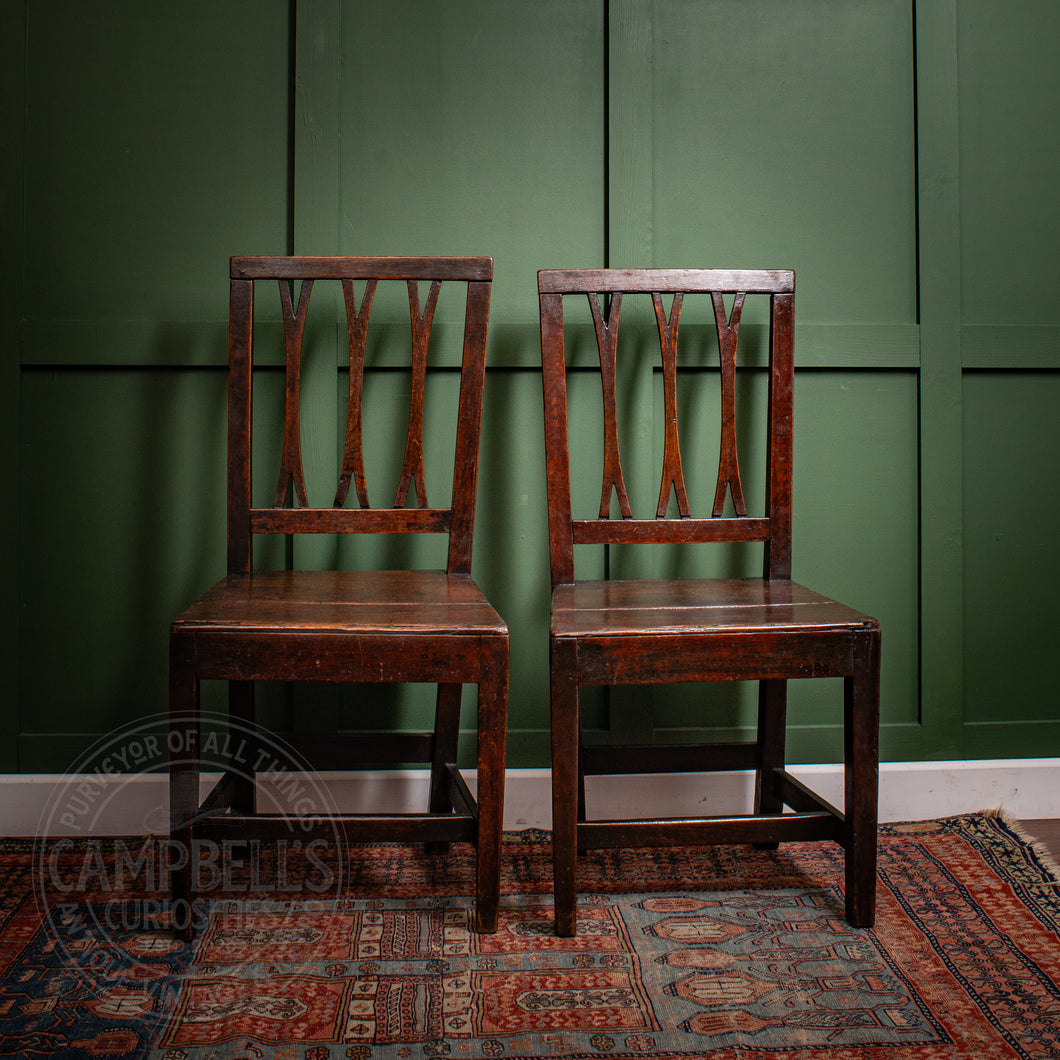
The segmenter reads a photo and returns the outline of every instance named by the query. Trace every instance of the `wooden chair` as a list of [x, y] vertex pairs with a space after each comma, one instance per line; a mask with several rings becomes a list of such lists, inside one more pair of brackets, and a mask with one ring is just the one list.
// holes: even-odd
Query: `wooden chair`
[[[315, 834], [334, 835], [336, 826], [352, 842], [472, 842], [477, 846], [476, 930], [496, 931], [504, 781], [509, 631], [471, 578], [472, 540], [492, 266], [491, 258], [237, 257], [231, 260], [228, 408], [228, 575], [172, 622], [170, 640], [170, 781], [174, 908], [188, 911], [197, 891], [195, 865], [181, 866], [180, 851], [193, 851], [199, 842], [290, 837], [291, 819], [255, 811], [255, 778], [244, 763], [233, 768], [200, 804], [200, 680], [229, 681], [229, 718], [243, 727], [253, 726], [253, 682], [424, 682], [438, 685], [434, 732], [347, 737], [325, 735], [292, 744], [320, 769], [398, 762], [430, 762], [429, 804], [425, 813], [324, 815], [316, 809], [297, 825], [298, 846]], [[300, 360], [310, 294], [323, 281], [333, 281], [335, 314], [341, 284], [348, 342], [350, 382], [344, 453], [338, 487], [328, 507], [310, 506], [301, 454], [299, 404]], [[376, 291], [395, 284], [410, 306], [411, 332], [398, 342], [410, 371], [409, 404], [392, 410], [408, 423], [399, 483], [391, 506], [370, 506], [364, 460], [375, 438], [362, 439], [362, 410], [369, 317]], [[446, 570], [255, 570], [253, 540], [258, 535], [430, 534], [448, 535]], [[428, 505], [425, 483], [424, 393], [436, 378], [453, 375], [425, 371], [434, 313], [443, 283], [466, 295], [458, 401], [454, 401], [455, 459], [450, 500], [443, 506]], [[268, 322], [255, 324], [255, 285], [272, 294], [282, 315], [285, 389], [279, 480], [272, 503], [255, 508], [251, 494], [251, 403], [254, 330], [260, 341]], [[464, 683], [478, 685], [477, 799], [456, 768], [461, 689]]]
[[[555, 914], [558, 934], [576, 934], [576, 854], [585, 849], [664, 845], [750, 843], [770, 847], [783, 840], [834, 840], [846, 849], [846, 917], [853, 926], [870, 926], [874, 920], [877, 799], [880, 632], [877, 621], [791, 581], [794, 274], [790, 271], [644, 270], [541, 271], [539, 282], [552, 599], [550, 645]], [[592, 746], [582, 741], [578, 686], [753, 680], [759, 682], [757, 740], [693, 746]], [[733, 770], [755, 770], [753, 815], [648, 820], [586, 820], [584, 775]], [[636, 375], [625, 371], [617, 349], [622, 296], [635, 294], [645, 309], [640, 338], [661, 345], [662, 475], [654, 517], [634, 517], [623, 470], [618, 417], [629, 401], [619, 384]], [[572, 508], [563, 296], [587, 296], [597, 339], [602, 390], [604, 477], [598, 512], [590, 518], [576, 518]], [[703, 382], [704, 372], [677, 371], [678, 333], [682, 307], [696, 301], [703, 332], [716, 333], [720, 363], [720, 460], [708, 517], [694, 517], [689, 502], [697, 480], [686, 480], [678, 429], [679, 405], [676, 386]], [[784, 770], [787, 681], [813, 677], [844, 678], [845, 810], [833, 807]], [[726, 578], [575, 580], [575, 545], [763, 541], [764, 577]], [[736, 441], [736, 349], [744, 302], [768, 302], [769, 387], [764, 508], [753, 515], [744, 499]]]

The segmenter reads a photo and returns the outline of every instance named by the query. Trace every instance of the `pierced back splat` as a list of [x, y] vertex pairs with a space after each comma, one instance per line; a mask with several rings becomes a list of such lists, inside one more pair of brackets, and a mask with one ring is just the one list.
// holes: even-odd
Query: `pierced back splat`
[[622, 297], [621, 292], [615, 292], [610, 299], [607, 321], [605, 323], [598, 293], [590, 293], [588, 297], [596, 332], [600, 360], [604, 423], [604, 466], [599, 515], [601, 519], [608, 518], [612, 493], [616, 491], [622, 518], [627, 519], [633, 516], [623, 476], [617, 427], [616, 386], [616, 363], [618, 328]]
[[676, 390], [677, 373], [676, 366], [678, 330], [683, 297], [682, 292], [676, 292], [673, 297], [669, 318], [667, 320], [660, 292], [652, 292], [652, 299], [659, 331], [662, 365], [664, 405], [664, 452], [662, 477], [656, 518], [665, 518], [672, 489], [676, 494], [679, 514], [683, 518], [689, 518], [691, 513], [686, 490], [680, 451]]
[[298, 505], [303, 508], [309, 507], [304, 477], [300, 441], [299, 395], [301, 353], [306, 317], [313, 281], [307, 278], [301, 282], [297, 311], [293, 306], [290, 280], [278, 280], [282, 310], [286, 354], [285, 369], [284, 429], [280, 471], [273, 506], [279, 508], [284, 507], [292, 482]]
[[394, 506], [400, 508], [405, 506], [410, 485], [415, 488], [418, 506], [422, 508], [428, 507], [423, 466], [423, 413], [427, 355], [434, 314], [441, 285], [440, 281], [433, 280], [424, 310], [420, 311], [418, 283], [409, 279], [408, 287], [413, 347], [409, 423], [401, 474]]
[[718, 476], [712, 513], [715, 518], [723, 515], [727, 488], [731, 491], [736, 515], [743, 517], [748, 514], [741, 484], [735, 425], [735, 368], [739, 327], [744, 301], [744, 292], [736, 293], [730, 315], [727, 321], [722, 293], [714, 291], [712, 297], [718, 337], [721, 378], [721, 401], [722, 405], [720, 454]]
[[361, 508], [370, 508], [364, 470], [362, 408], [367, 327], [377, 283], [375, 277], [367, 280], [359, 310], [356, 304], [356, 296], [352, 279], [342, 279], [342, 285], [347, 321], [349, 356], [349, 388], [344, 456], [334, 504], [335, 509], [344, 506], [352, 478]]

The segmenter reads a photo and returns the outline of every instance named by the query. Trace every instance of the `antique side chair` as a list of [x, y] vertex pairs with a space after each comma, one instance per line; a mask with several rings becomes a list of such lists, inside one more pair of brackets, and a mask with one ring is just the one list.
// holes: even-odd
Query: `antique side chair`
[[[877, 806], [880, 630], [876, 620], [791, 581], [794, 273], [790, 271], [606, 270], [541, 271], [539, 278], [551, 583], [550, 665], [555, 913], [557, 934], [568, 937], [576, 932], [577, 854], [587, 849], [663, 845], [751, 843], [768, 849], [781, 841], [834, 840], [845, 849], [845, 914], [852, 926], [870, 926], [874, 921]], [[758, 681], [756, 739], [697, 745], [595, 745], [583, 740], [579, 712], [579, 686]], [[586, 819], [585, 775], [710, 771], [754, 770], [754, 812], [742, 815], [656, 819]], [[845, 807], [840, 811], [785, 770], [787, 680], [839, 676], [844, 681]], [[623, 545], [690, 545], [701, 542], [762, 542], [763, 577], [644, 577], [575, 579], [575, 545]], [[768, 406], [764, 416], [764, 501], [757, 513], [745, 498], [737, 449], [737, 410], [751, 407], [737, 402], [737, 344], [744, 307], [758, 301], [768, 325]], [[629, 369], [629, 358], [641, 358], [654, 342], [659, 396], [657, 443], [663, 470], [653, 514], [635, 517], [623, 468], [620, 419], [634, 404], [624, 386], [645, 377]], [[710, 376], [720, 397], [720, 457], [715, 480], [687, 478], [678, 428], [679, 413], [693, 420], [704, 407], [687, 389], [705, 386]], [[585, 509], [572, 506], [571, 448], [575, 431], [584, 440], [589, 368], [600, 378], [591, 388], [602, 394], [603, 490]], [[587, 296], [598, 348], [594, 354], [566, 351], [564, 306], [571, 296], [582, 306]], [[683, 307], [694, 328], [693, 354], [678, 363], [678, 331]], [[619, 355], [618, 330], [621, 310], [640, 312]], [[568, 423], [568, 379], [578, 373], [578, 422]], [[705, 516], [692, 514], [697, 485], [703, 486]], [[587, 460], [579, 449], [578, 474]]]
[[[326, 814], [318, 807], [306, 811], [295, 835], [340, 834], [349, 842], [426, 842], [436, 850], [455, 840], [476, 845], [476, 930], [496, 931], [504, 781], [509, 646], [507, 626], [471, 578], [472, 544], [492, 267], [491, 258], [236, 257], [231, 260], [228, 389], [228, 575], [174, 620], [170, 633], [170, 761], [171, 842], [177, 850], [192, 851], [200, 841], [277, 840], [292, 833], [289, 814], [263, 812], [252, 764], [233, 765], [205, 800], [200, 800], [200, 681], [228, 681], [228, 719], [254, 733], [254, 682], [424, 683], [438, 685], [433, 732], [326, 733], [291, 743], [316, 768], [354, 769], [369, 764], [430, 762], [429, 798], [424, 813]], [[348, 346], [349, 396], [339, 483], [322, 507], [311, 504], [302, 454], [299, 401], [303, 339], [312, 291], [332, 287], [327, 328]], [[263, 568], [255, 562], [255, 537], [304, 534], [392, 536], [357, 539], [353, 545], [413, 539], [392, 535], [446, 535], [445, 569], [304, 570]], [[426, 494], [432, 466], [444, 468], [448, 487], [448, 454], [424, 442], [425, 392], [454, 371], [427, 372], [433, 320], [442, 285], [451, 285], [464, 336], [451, 343], [459, 395], [427, 407], [452, 414], [455, 453], [449, 498], [431, 505]], [[390, 404], [401, 462], [396, 493], [391, 480], [379, 506], [368, 498], [380, 440], [363, 425], [369, 409], [365, 355], [395, 333], [408, 398]], [[268, 401], [251, 402], [256, 346], [266, 347], [268, 313], [255, 314], [255, 286], [274, 300], [272, 335], [286, 385], [274, 437], [281, 438], [278, 481], [269, 503], [253, 505], [252, 446]], [[456, 764], [462, 685], [477, 684], [477, 797], [467, 786]], [[385, 287], [396, 288], [396, 323], [385, 321], [375, 347], [369, 344], [372, 303]], [[188, 909], [199, 888], [194, 862], [182, 867], [178, 856], [173, 875], [174, 908]], [[412, 337], [399, 314], [407, 297]], [[395, 372], [389, 351], [384, 372]]]

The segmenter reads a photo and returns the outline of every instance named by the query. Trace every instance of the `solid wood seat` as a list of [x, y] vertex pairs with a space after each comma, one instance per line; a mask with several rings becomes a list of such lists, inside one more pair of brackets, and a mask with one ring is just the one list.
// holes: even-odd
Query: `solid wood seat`
[[[389, 637], [436, 636], [443, 630], [464, 638], [505, 633], [505, 625], [471, 577], [439, 571], [411, 570], [385, 571], [263, 571], [227, 577], [209, 590], [179, 617], [180, 628], [220, 632], [274, 631], [280, 626], [286, 631], [324, 635], [369, 634], [381, 640]], [[340, 658], [323, 661], [340, 669], [348, 663]]]
[[792, 581], [741, 578], [725, 579], [644, 579], [634, 580], [589, 580], [555, 586], [552, 608], [552, 635], [580, 637], [674, 633], [720, 636], [750, 630], [775, 633], [806, 632], [849, 632], [875, 620]]
[[[488, 258], [280, 258], [232, 258], [229, 361], [228, 575], [187, 608], [171, 625], [170, 644], [171, 843], [177, 850], [173, 875], [174, 919], [187, 935], [192, 929], [191, 903], [201, 889], [194, 854], [205, 843], [290, 839], [297, 850], [312, 836], [334, 839], [340, 860], [351, 842], [424, 842], [434, 852], [457, 840], [476, 844], [476, 930], [497, 930], [508, 679], [508, 628], [471, 577], [471, 554], [492, 263]], [[300, 392], [302, 348], [314, 283], [337, 281], [344, 307], [349, 391], [340, 477], [325, 507], [311, 505], [301, 450]], [[438, 686], [433, 731], [379, 730], [374, 717], [358, 732], [338, 732], [317, 724], [276, 735], [262, 731], [255, 718], [255, 682], [381, 684], [426, 683]], [[365, 438], [364, 416], [369, 344], [369, 318], [378, 287], [394, 283], [408, 300], [412, 336], [396, 342], [403, 349], [408, 401], [387, 410], [402, 424], [400, 474], [392, 504], [372, 505], [368, 490], [378, 438]], [[280, 812], [260, 805], [259, 770], [337, 770], [418, 762], [429, 764], [429, 793], [422, 812], [349, 811], [309, 804]], [[347, 535], [441, 534], [446, 536], [446, 569], [261, 569], [253, 563], [255, 536], [318, 534]], [[260, 378], [254, 359], [254, 287], [262, 284], [276, 292], [283, 325], [284, 400], [278, 430], [282, 435], [278, 484], [263, 503], [253, 496], [252, 453], [258, 428], [252, 421], [252, 380]], [[458, 400], [448, 402], [456, 436], [451, 465], [424, 440], [425, 393], [436, 379], [427, 369], [433, 318], [443, 283], [466, 290]], [[228, 730], [238, 729], [240, 759], [222, 763], [224, 774], [204, 799], [198, 794], [204, 762], [199, 687], [202, 680], [229, 681]], [[457, 765], [462, 686], [477, 684], [477, 792], [473, 796]], [[440, 479], [432, 458], [451, 494], [442, 505], [427, 503]], [[387, 378], [394, 376], [394, 358], [384, 362]], [[385, 320], [381, 332], [393, 336], [393, 322]], [[422, 304], [420, 283], [431, 284]]]
[[[786, 271], [658, 270], [550, 270], [539, 273], [552, 593], [550, 655], [555, 917], [559, 935], [576, 933], [577, 853], [594, 847], [833, 840], [846, 850], [846, 916], [854, 926], [870, 926], [874, 920], [878, 749], [880, 631], [876, 619], [791, 581], [794, 274]], [[759, 683], [757, 733], [754, 740], [701, 743], [593, 744], [582, 739], [579, 687], [753, 680]], [[589, 819], [585, 787], [586, 775], [713, 771], [752, 770], [755, 774], [755, 804], [747, 814], [649, 819]], [[631, 405], [625, 386], [645, 376], [624, 366], [617, 334], [624, 295], [649, 296], [655, 319], [662, 472], [650, 501], [655, 514], [635, 515], [636, 490], [626, 485], [619, 414]], [[794, 678], [843, 678], [845, 806], [836, 809], [785, 769], [786, 683]], [[683, 546], [762, 542], [763, 577], [576, 579], [575, 546]], [[564, 298], [587, 298], [597, 341], [598, 393], [601, 397], [603, 482], [595, 515], [576, 517], [571, 475], [567, 377], [576, 374], [582, 383], [591, 369], [582, 353], [567, 356]], [[737, 450], [737, 344], [744, 303], [754, 295], [767, 301], [769, 391], [765, 435], [765, 496], [758, 514], [745, 499]], [[688, 394], [711, 376], [720, 376], [720, 440], [716, 476], [697, 482], [686, 469], [678, 422], [703, 408], [703, 397]], [[704, 327], [699, 325], [690, 366], [677, 358], [681, 310], [701, 294], [716, 337], [715, 373], [704, 371]], [[642, 360], [647, 339], [635, 317], [629, 357]], [[695, 516], [691, 500], [699, 486], [712, 500], [708, 516]]]

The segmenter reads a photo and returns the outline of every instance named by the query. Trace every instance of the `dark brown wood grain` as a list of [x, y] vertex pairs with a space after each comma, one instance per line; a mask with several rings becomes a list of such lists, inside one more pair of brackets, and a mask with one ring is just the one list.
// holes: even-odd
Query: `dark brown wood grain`
[[410, 407], [405, 449], [400, 477], [393, 508], [401, 508], [405, 506], [410, 486], [415, 490], [417, 505], [420, 509], [428, 507], [423, 462], [423, 412], [426, 378], [427, 352], [433, 320], [441, 285], [437, 280], [432, 282], [426, 303], [421, 311], [418, 284], [412, 280], [407, 282], [409, 298], [412, 334], [412, 355]]
[[283, 317], [285, 348], [285, 389], [283, 442], [280, 472], [273, 507], [282, 508], [285, 504], [289, 489], [293, 485], [298, 505], [302, 508], [309, 507], [303, 470], [300, 439], [300, 400], [301, 352], [309, 300], [314, 281], [307, 279], [302, 281], [299, 293], [297, 309], [293, 307], [291, 289], [287, 281], [279, 280], [279, 288]]
[[[284, 836], [292, 823], [254, 809], [254, 779], [232, 766], [205, 801], [199, 800], [200, 763], [194, 752], [200, 726], [199, 685], [202, 680], [229, 681], [229, 718], [242, 729], [254, 725], [253, 682], [426, 682], [439, 686], [433, 732], [299, 738], [290, 741], [317, 768], [353, 768], [368, 763], [423, 761], [430, 766], [429, 804], [418, 814], [349, 814], [304, 820], [307, 837], [340, 826], [345, 840], [425, 842], [432, 851], [458, 840], [474, 843], [477, 851], [476, 930], [496, 931], [503, 801], [508, 673], [508, 629], [470, 575], [492, 262], [489, 258], [236, 258], [231, 261], [228, 436], [228, 574], [174, 620], [170, 630], [171, 792], [171, 837], [179, 849], [190, 850], [197, 841]], [[299, 391], [302, 342], [313, 292], [324, 280], [341, 282], [347, 320], [350, 384], [341, 471], [331, 507], [311, 507], [300, 445]], [[410, 399], [402, 464], [393, 507], [371, 507], [364, 476], [362, 403], [365, 347], [375, 289], [386, 280], [406, 285], [410, 309]], [[254, 535], [297, 533], [444, 533], [449, 539], [446, 570], [254, 570]], [[445, 282], [467, 287], [453, 482], [448, 506], [428, 507], [423, 448], [423, 408], [434, 307]], [[277, 282], [285, 342], [285, 396], [279, 476], [272, 507], [252, 506], [254, 287], [258, 281], [275, 296]], [[477, 799], [456, 769], [461, 691], [464, 684], [477, 685]], [[173, 873], [174, 898], [186, 902], [195, 897], [199, 882], [189, 867]], [[366, 281], [359, 306], [352, 281]], [[420, 284], [430, 284], [424, 306], [420, 306]], [[344, 507], [352, 483], [357, 506]]]
[[542, 270], [539, 274], [539, 292], [552, 294], [622, 292], [703, 292], [718, 291], [726, 293], [794, 293], [796, 276], [792, 270], [696, 269], [665, 268], [661, 269], [596, 269]]
[[436, 278], [460, 282], [479, 281], [491, 282], [493, 277], [493, 261], [490, 257], [340, 256], [234, 256], [230, 262], [231, 279], [253, 280], [258, 279], [372, 279], [419, 280]]
[[342, 279], [342, 287], [347, 321], [349, 380], [348, 384], [347, 419], [342, 466], [333, 508], [340, 509], [344, 506], [351, 481], [355, 484], [356, 495], [362, 508], [370, 508], [365, 476], [363, 446], [363, 389], [368, 322], [378, 281], [372, 277], [366, 282], [364, 292], [358, 307], [353, 279]]
[[680, 517], [687, 519], [691, 514], [684, 478], [681, 456], [677, 398], [677, 347], [680, 313], [683, 300], [682, 291], [674, 294], [669, 314], [665, 311], [661, 294], [653, 291], [652, 298], [659, 332], [663, 381], [664, 411], [664, 445], [663, 466], [656, 517], [661, 518], [667, 514], [671, 492], [675, 493]]
[[739, 327], [745, 296], [744, 292], [737, 292], [730, 314], [727, 320], [722, 292], [712, 291], [712, 297], [719, 343], [719, 357], [721, 381], [721, 434], [719, 467], [712, 516], [719, 517], [723, 515], [727, 491], [731, 493], [736, 516], [747, 517], [747, 507], [744, 499], [737, 451], [735, 389], [736, 359]]
[[[878, 751], [880, 630], [876, 619], [791, 581], [794, 274], [787, 270], [544, 270], [539, 277], [551, 578], [550, 675], [556, 930], [563, 936], [576, 932], [577, 853], [595, 847], [712, 843], [774, 845], [783, 841], [832, 840], [846, 850], [846, 915], [852, 926], [870, 926], [874, 920]], [[581, 744], [579, 686], [747, 680], [760, 681], [757, 739], [737, 744], [588, 746]], [[620, 505], [621, 518], [609, 518], [611, 489], [624, 481], [618, 444], [618, 411], [631, 405], [615, 387], [636, 373], [622, 373], [618, 304], [636, 295], [650, 295], [655, 309], [663, 380], [663, 467], [655, 519], [636, 515], [628, 503]], [[755, 770], [754, 812], [743, 816], [674, 818], [665, 820], [590, 820], [585, 809], [585, 774], [715, 770]], [[596, 325], [604, 399], [605, 473], [599, 519], [574, 519], [568, 441], [563, 297], [588, 294]], [[722, 431], [712, 511], [696, 515], [683, 485], [690, 466], [680, 447], [678, 387], [691, 385], [704, 374], [679, 372], [678, 327], [681, 312], [697, 294], [710, 299], [718, 337]], [[577, 580], [574, 544], [681, 544], [709, 541], [719, 543], [763, 541], [763, 577], [736, 579]], [[785, 769], [786, 690], [789, 679], [842, 677], [845, 777], [844, 807], [831, 806]], [[737, 442], [737, 352], [741, 314], [750, 295], [769, 300], [770, 378], [764, 496], [756, 513], [744, 493]], [[601, 296], [613, 307], [606, 324], [599, 308]], [[677, 497], [677, 516], [667, 516], [672, 491]], [[668, 316], [661, 297], [674, 294]], [[736, 516], [723, 515], [729, 497]]]
[[589, 298], [599, 349], [604, 428], [604, 469], [599, 510], [599, 518], [608, 518], [612, 495], [616, 493], [622, 518], [631, 518], [630, 504], [623, 476], [617, 426], [616, 385], [616, 348], [621, 305], [620, 291], [610, 301], [605, 322], [598, 295], [592, 294]]

